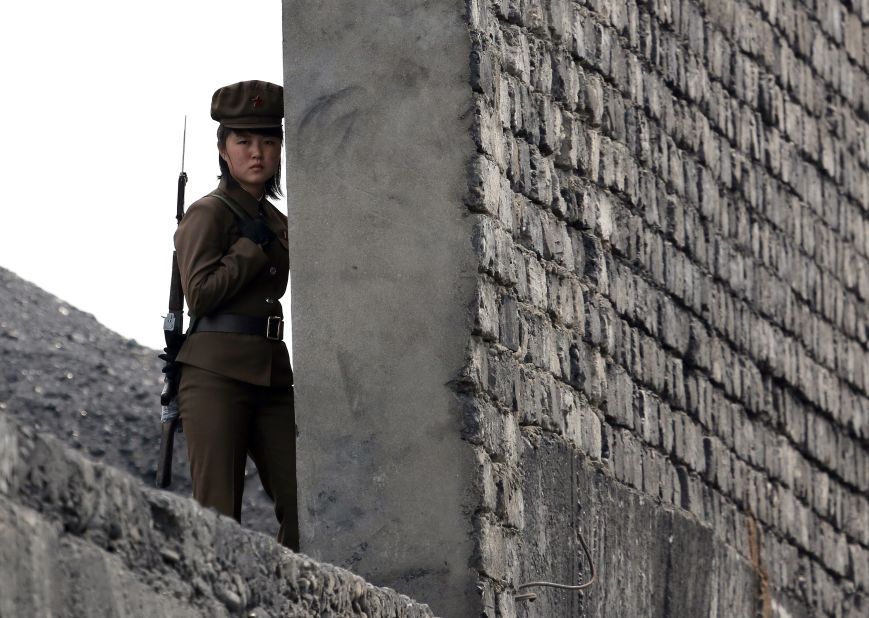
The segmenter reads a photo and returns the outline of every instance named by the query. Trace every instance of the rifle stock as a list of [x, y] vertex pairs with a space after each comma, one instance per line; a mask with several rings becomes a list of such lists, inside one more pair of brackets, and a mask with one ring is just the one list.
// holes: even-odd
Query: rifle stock
[[160, 450], [156, 478], [156, 486], [160, 488], [166, 488], [170, 486], [172, 481], [172, 463], [174, 444], [174, 436], [177, 429], [178, 419], [161, 423], [161, 435]]

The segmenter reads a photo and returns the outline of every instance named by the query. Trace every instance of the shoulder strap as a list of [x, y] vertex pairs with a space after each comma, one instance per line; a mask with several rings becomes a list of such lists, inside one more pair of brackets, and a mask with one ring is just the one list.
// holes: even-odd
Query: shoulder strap
[[209, 194], [222, 202], [233, 212], [237, 219], [243, 222], [246, 222], [252, 219], [240, 206], [230, 199], [216, 192], [213, 192]]

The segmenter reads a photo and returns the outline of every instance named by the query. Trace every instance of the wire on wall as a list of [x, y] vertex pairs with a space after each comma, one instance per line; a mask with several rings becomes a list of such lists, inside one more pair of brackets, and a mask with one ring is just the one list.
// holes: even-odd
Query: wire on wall
[[[578, 532], [579, 540], [591, 570], [591, 576], [589, 581], [576, 585], [569, 585], [543, 581], [530, 582], [522, 584], [517, 587], [517, 591], [533, 587], [549, 587], [567, 590], [582, 590], [591, 586], [596, 580], [596, 570], [589, 549], [581, 532]], [[537, 594], [532, 592], [528, 592], [515, 595], [513, 600], [520, 601], [533, 601], [537, 599]]]

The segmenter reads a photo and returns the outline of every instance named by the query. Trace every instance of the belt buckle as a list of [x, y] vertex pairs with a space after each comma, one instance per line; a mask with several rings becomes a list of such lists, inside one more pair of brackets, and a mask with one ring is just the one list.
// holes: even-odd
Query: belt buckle
[[279, 316], [267, 316], [267, 326], [265, 335], [268, 340], [282, 341], [283, 322], [283, 318]]

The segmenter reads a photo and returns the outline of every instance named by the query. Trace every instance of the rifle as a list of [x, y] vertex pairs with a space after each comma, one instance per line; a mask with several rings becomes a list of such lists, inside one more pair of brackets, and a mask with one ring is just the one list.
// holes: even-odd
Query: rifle
[[[166, 347], [160, 358], [164, 360], [164, 383], [161, 395], [161, 434], [160, 451], [156, 475], [156, 486], [164, 489], [172, 483], [172, 461], [174, 445], [174, 436], [181, 426], [177, 398], [180, 375], [175, 359], [185, 339], [183, 324], [183, 311], [184, 299], [177, 257], [177, 253], [173, 251], [168, 313], [165, 317], [163, 327]], [[188, 178], [184, 170], [184, 162], [186, 150], [186, 117], [185, 115], [182, 154], [181, 172], [178, 178], [176, 212], [176, 220], [179, 224], [184, 214], [184, 202], [186, 185]]]

